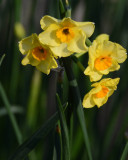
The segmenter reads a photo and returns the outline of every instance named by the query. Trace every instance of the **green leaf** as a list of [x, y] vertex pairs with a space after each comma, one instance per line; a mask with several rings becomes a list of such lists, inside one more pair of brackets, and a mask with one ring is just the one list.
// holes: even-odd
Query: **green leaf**
[[9, 102], [4, 89], [1, 83], [0, 84], [0, 94], [3, 101], [6, 109], [11, 122], [16, 135], [18, 143], [21, 144], [22, 140], [22, 134], [21, 133], [18, 125], [14, 115], [13, 114], [11, 110], [11, 106]]
[[37, 144], [41, 139], [46, 137], [51, 130], [55, 127], [55, 125], [57, 122], [59, 118], [58, 112], [57, 112], [43, 125], [42, 126], [39, 130], [38, 130], [29, 138], [21, 145], [19, 147], [16, 151], [9, 159], [10, 160], [20, 160], [26, 157], [28, 153], [34, 149]]
[[58, 94], [56, 94], [57, 99], [58, 103], [58, 109], [60, 120], [61, 129], [62, 139], [62, 159], [65, 160], [70, 160], [70, 154], [69, 139], [68, 130], [66, 122], [66, 119], [64, 113], [63, 106], [62, 105]]
[[124, 149], [123, 153], [121, 157], [121, 160], [126, 160], [128, 157], [128, 142], [127, 142]]
[[87, 148], [89, 159], [92, 160], [91, 150], [90, 147], [89, 138], [87, 132], [85, 119], [83, 109], [81, 102], [81, 101], [80, 99], [79, 105], [77, 109], [77, 112], [78, 116], [82, 131], [83, 131], [83, 135], [85, 144]]
[[0, 60], [0, 67], [2, 63], [5, 56], [5, 54], [3, 54]]

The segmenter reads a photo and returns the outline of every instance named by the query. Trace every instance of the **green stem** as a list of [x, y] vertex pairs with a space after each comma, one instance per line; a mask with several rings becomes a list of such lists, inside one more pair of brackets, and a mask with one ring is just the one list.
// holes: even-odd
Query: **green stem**
[[86, 43], [89, 47], [90, 45], [91, 47], [92, 43], [87, 37], [86, 39]]
[[123, 153], [121, 157], [121, 160], [126, 160], [128, 157], [128, 142], [127, 142], [124, 149]]
[[61, 18], [65, 17], [65, 10], [62, 0], [59, 0], [59, 4], [60, 16]]
[[66, 6], [65, 4], [66, 9], [65, 10], [64, 5], [62, 1], [63, 0], [59, 0], [59, 3], [60, 15], [61, 18], [67, 17], [71, 17], [71, 8], [68, 2], [68, 0], [66, 0]]
[[71, 17], [71, 8], [69, 4], [68, 0], [66, 0], [66, 10], [65, 17]]
[[0, 84], [0, 90], [1, 96], [5, 105], [6, 108], [9, 116], [14, 130], [17, 138], [18, 143], [21, 144], [22, 142], [22, 136], [17, 123], [15, 118], [12, 112], [11, 111], [11, 107], [8, 100], [3, 87], [1, 83]]
[[85, 69], [81, 62], [79, 60], [76, 56], [72, 55], [71, 57], [72, 59], [78, 66], [81, 70], [83, 73], [85, 70]]
[[[78, 110], [77, 111], [77, 112], [79, 119], [80, 123], [83, 133], [84, 137], [84, 141], [87, 149], [89, 160], [92, 160], [92, 158], [90, 146], [89, 140], [87, 132], [85, 120], [84, 115], [83, 108], [82, 106], [80, 94], [76, 79], [75, 79], [72, 69], [71, 65], [71, 61], [70, 57], [66, 57], [68, 58], [63, 58], [63, 61], [67, 76], [67, 79], [68, 77], [71, 93], [72, 97], [71, 95], [72, 108], [70, 110], [71, 114], [70, 112], [71, 115], [74, 109]], [[73, 107], [74, 106], [76, 107]]]
[[65, 160], [70, 160], [70, 154], [69, 139], [68, 130], [67, 126], [66, 119], [63, 108], [60, 98], [58, 94], [56, 94], [58, 105], [58, 110], [60, 121], [61, 128], [62, 142], [62, 159]]

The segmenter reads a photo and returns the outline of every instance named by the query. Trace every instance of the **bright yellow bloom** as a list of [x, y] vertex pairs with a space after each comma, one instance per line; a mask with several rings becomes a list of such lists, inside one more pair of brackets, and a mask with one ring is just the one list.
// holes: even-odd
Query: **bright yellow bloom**
[[89, 48], [89, 58], [88, 67], [84, 70], [85, 75], [89, 75], [90, 77], [90, 81], [96, 81], [100, 80], [102, 76], [108, 74], [108, 73], [119, 69], [120, 67], [121, 66], [117, 63], [122, 63], [126, 60], [127, 56], [126, 51], [122, 46], [116, 43], [109, 41], [109, 36], [105, 34], [99, 35]]
[[91, 91], [84, 96], [83, 103], [83, 107], [86, 108], [91, 108], [95, 106], [96, 104], [98, 107], [99, 108], [100, 107], [107, 102], [108, 98], [109, 97], [113, 94], [114, 90], [118, 89], [117, 88], [117, 84], [119, 83], [120, 78], [110, 79], [112, 78], [107, 78], [105, 79], [104, 79], [99, 82], [93, 84], [90, 86], [94, 87]]
[[46, 74], [49, 74], [50, 73], [50, 69], [55, 68], [59, 67], [58, 66], [55, 59], [54, 58], [51, 51], [50, 50], [45, 44], [44, 46], [41, 42], [40, 44], [37, 34], [32, 34], [32, 35], [28, 37], [23, 39], [19, 42], [19, 47], [20, 51], [24, 56], [25, 54], [25, 56], [22, 61], [23, 66], [24, 65], [31, 64], [32, 66], [36, 66], [37, 69], [42, 72]]
[[79, 53], [83, 53], [87, 52], [88, 48], [85, 44], [86, 38], [91, 36], [94, 31], [94, 23], [90, 22], [78, 22], [74, 21], [70, 18], [64, 18], [63, 20], [59, 20], [49, 16], [45, 16], [41, 19], [40, 24], [41, 22], [41, 28], [45, 31], [40, 34], [39, 33], [39, 38], [42, 43], [48, 45], [54, 54], [55, 55], [61, 57], [65, 57], [69, 56], [75, 52]]

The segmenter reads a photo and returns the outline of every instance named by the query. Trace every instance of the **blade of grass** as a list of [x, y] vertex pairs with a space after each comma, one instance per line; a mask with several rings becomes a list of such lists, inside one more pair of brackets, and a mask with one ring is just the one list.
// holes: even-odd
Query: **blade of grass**
[[3, 54], [0, 60], [0, 67], [2, 63], [4, 58], [5, 58], [5, 54]]
[[82, 106], [81, 101], [80, 99], [79, 105], [77, 109], [77, 112], [78, 116], [82, 131], [83, 131], [83, 135], [85, 144], [87, 148], [89, 159], [92, 160], [91, 152], [89, 138], [87, 132], [86, 124], [85, 121], [84, 112]]
[[128, 141], [125, 146], [124, 150], [121, 157], [121, 160], [126, 160], [128, 157]]
[[64, 113], [63, 107], [61, 103], [61, 101], [58, 94], [56, 94], [57, 99], [58, 103], [58, 109], [60, 120], [61, 127], [62, 141], [62, 156], [63, 158], [61, 159], [66, 160], [70, 160], [70, 154], [69, 139], [68, 130], [66, 122], [66, 119]]
[[0, 93], [6, 108], [10, 119], [14, 130], [17, 138], [18, 143], [21, 144], [22, 142], [22, 136], [19, 128], [15, 118], [11, 110], [11, 106], [8, 100], [3, 87], [1, 83], [0, 84]]
[[26, 157], [28, 153], [34, 149], [37, 144], [41, 139], [46, 137], [51, 130], [55, 127], [55, 125], [57, 122], [59, 118], [58, 112], [56, 112], [46, 123], [41, 126], [41, 128], [40, 128], [29, 138], [21, 145], [19, 147], [16, 151], [9, 159], [10, 160], [20, 160]]
[[[37, 144], [41, 139], [46, 137], [51, 130], [52, 130], [59, 119], [59, 116], [57, 111], [45, 124], [43, 124], [41, 128], [40, 128], [29, 138], [21, 145], [20, 145], [16, 151], [9, 159], [10, 160], [20, 160], [26, 157], [28, 153], [32, 151], [36, 146]], [[64, 110], [66, 109], [67, 105], [68, 104], [64, 105]]]
[[61, 147], [62, 149], [61, 145], [62, 147], [61, 138], [61, 134], [60, 127], [60, 123], [58, 123], [56, 127], [55, 138], [55, 147], [54, 151], [53, 160], [61, 160]]
[[27, 120], [28, 125], [30, 128], [34, 128], [36, 126], [37, 112], [37, 104], [36, 106], [38, 99], [38, 98], [40, 91], [39, 93], [41, 86], [41, 72], [40, 72], [36, 70], [35, 69], [32, 79], [30, 94], [28, 102], [27, 115], [26, 119], [27, 118], [26, 122]]

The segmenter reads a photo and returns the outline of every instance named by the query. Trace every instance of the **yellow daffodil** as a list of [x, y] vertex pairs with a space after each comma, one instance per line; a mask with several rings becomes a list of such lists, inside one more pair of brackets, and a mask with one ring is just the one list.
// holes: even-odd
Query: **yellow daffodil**
[[61, 57], [65, 57], [69, 56], [75, 52], [79, 53], [83, 53], [87, 52], [88, 48], [85, 44], [85, 42], [86, 38], [91, 36], [94, 31], [94, 23], [90, 22], [78, 22], [74, 21], [70, 18], [64, 18], [63, 20], [59, 20], [54, 18], [50, 16], [45, 16], [40, 20], [41, 28], [45, 31], [40, 34], [39, 33], [39, 38], [42, 43], [48, 45], [54, 54], [55, 55]]
[[32, 66], [36, 66], [37, 69], [46, 74], [49, 74], [50, 70], [50, 69], [55, 68], [57, 68], [58, 65], [57, 65], [56, 61], [53, 56], [52, 53], [48, 47], [39, 42], [38, 36], [36, 34], [32, 34], [32, 35], [28, 37], [23, 39], [19, 42], [19, 47], [20, 51], [24, 56], [25, 54], [25, 56], [22, 61], [23, 66], [24, 65], [31, 64]]
[[109, 97], [113, 94], [114, 90], [118, 89], [117, 88], [117, 84], [119, 83], [120, 78], [110, 79], [112, 78], [106, 78], [108, 79], [104, 79], [99, 82], [93, 84], [90, 86], [94, 87], [91, 91], [84, 96], [83, 103], [83, 107], [86, 108], [91, 108], [95, 106], [96, 104], [98, 107], [99, 108], [100, 107], [107, 102], [108, 98]]
[[105, 34], [99, 35], [89, 48], [89, 58], [88, 67], [84, 70], [85, 75], [89, 75], [90, 77], [90, 81], [96, 81], [100, 80], [102, 76], [108, 74], [108, 73], [119, 69], [120, 67], [121, 66], [117, 63], [122, 63], [126, 60], [127, 56], [126, 51], [122, 46], [116, 43], [109, 41], [109, 36]]

